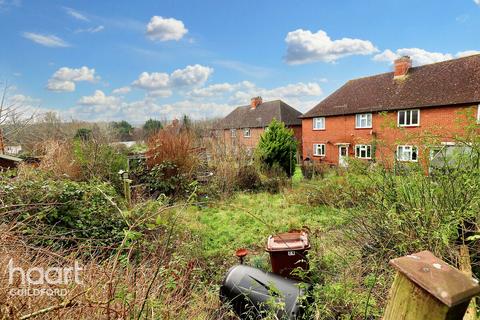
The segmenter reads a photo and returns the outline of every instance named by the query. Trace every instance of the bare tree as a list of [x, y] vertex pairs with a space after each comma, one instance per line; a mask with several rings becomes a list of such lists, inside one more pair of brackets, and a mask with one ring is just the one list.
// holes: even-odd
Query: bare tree
[[24, 102], [9, 98], [8, 93], [11, 88], [6, 80], [2, 89], [0, 100], [0, 153], [3, 154], [5, 150], [5, 139], [10, 140], [15, 135], [26, 128], [32, 120], [34, 116], [34, 113], [28, 114], [29, 111], [24, 104]]

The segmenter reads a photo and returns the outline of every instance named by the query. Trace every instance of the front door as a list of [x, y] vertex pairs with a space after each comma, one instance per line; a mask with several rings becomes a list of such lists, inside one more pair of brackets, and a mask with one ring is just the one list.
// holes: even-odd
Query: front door
[[346, 145], [340, 145], [338, 146], [339, 150], [339, 166], [344, 167], [348, 166], [347, 165], [348, 155], [348, 146]]

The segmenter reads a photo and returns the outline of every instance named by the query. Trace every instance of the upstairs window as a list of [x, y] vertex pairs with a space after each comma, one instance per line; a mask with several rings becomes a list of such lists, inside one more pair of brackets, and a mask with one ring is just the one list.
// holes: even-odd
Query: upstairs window
[[356, 122], [355, 127], [358, 128], [372, 128], [372, 113], [365, 113], [363, 114], [356, 114]]
[[416, 146], [404, 145], [399, 145], [397, 148], [397, 160], [400, 161], [406, 161], [417, 162], [418, 160], [418, 149]]
[[406, 110], [398, 111], [398, 126], [400, 127], [415, 126], [419, 126], [420, 122], [420, 111], [419, 109], [416, 109], [412, 110]]
[[243, 132], [245, 138], [249, 138], [251, 137], [251, 133], [250, 128], [245, 128], [244, 127]]
[[325, 156], [325, 144], [314, 144], [313, 147], [313, 152], [314, 156]]
[[230, 130], [231, 134], [231, 138], [236, 138], [236, 129], [232, 129]]
[[324, 130], [325, 128], [325, 117], [316, 117], [318, 118], [313, 118], [313, 130]]
[[356, 145], [355, 148], [355, 157], [361, 159], [371, 159], [371, 145]]

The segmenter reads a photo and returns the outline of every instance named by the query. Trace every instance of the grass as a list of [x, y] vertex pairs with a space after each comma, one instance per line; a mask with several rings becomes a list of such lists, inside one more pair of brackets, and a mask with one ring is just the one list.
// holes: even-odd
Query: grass
[[280, 232], [307, 227], [314, 233], [324, 230], [334, 223], [338, 222], [338, 217], [331, 208], [321, 206], [315, 207], [297, 203], [292, 195], [298, 190], [295, 188], [280, 194], [259, 193], [255, 194], [247, 193], [239, 193], [227, 200], [213, 204], [211, 207], [202, 208], [191, 206], [183, 217], [183, 222], [192, 233], [198, 236], [201, 240], [203, 255], [209, 259], [222, 260], [216, 262], [231, 263], [236, 249], [241, 248], [246, 248], [251, 252], [250, 259], [254, 260], [265, 256], [264, 251], [268, 236]]

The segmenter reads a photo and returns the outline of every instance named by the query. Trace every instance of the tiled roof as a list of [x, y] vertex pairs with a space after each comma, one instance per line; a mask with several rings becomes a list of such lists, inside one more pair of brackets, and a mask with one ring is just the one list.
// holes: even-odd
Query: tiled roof
[[285, 123], [287, 125], [301, 125], [300, 112], [284, 102], [279, 100], [260, 103], [255, 109], [252, 109], [250, 105], [238, 107], [218, 123], [218, 128], [222, 129], [237, 128], [247, 128], [266, 127], [274, 118]]
[[480, 103], [480, 54], [466, 57], [412, 68], [409, 69], [406, 77], [394, 80], [393, 72], [347, 81], [347, 83], [325, 99], [312, 109], [304, 114], [302, 118], [321, 116], [339, 115], [366, 112], [395, 110], [407, 108], [416, 108], [449, 105], [476, 103]]

